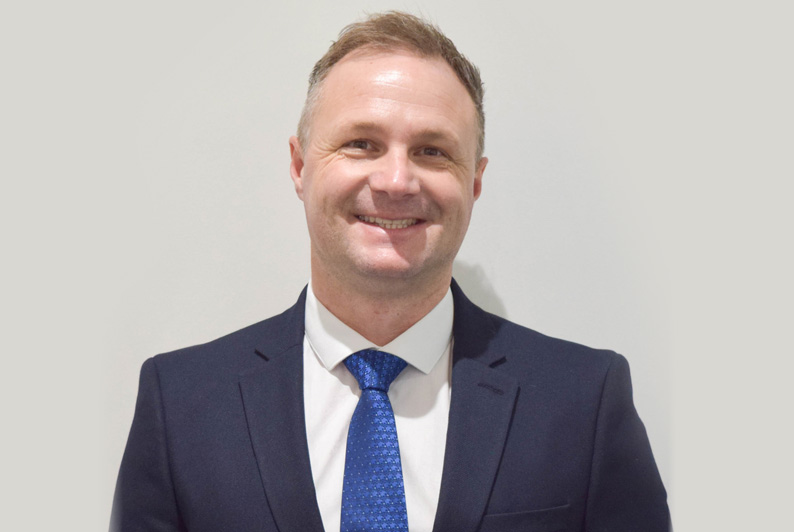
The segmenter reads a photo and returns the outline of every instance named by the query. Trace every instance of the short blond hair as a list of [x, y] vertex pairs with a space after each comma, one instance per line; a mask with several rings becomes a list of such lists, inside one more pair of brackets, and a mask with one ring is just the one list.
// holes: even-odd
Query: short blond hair
[[438, 27], [414, 15], [397, 11], [390, 11], [369, 16], [366, 20], [348, 25], [340, 33], [339, 39], [332, 44], [327, 52], [315, 65], [309, 78], [309, 88], [298, 126], [298, 137], [302, 146], [306, 146], [313, 113], [321, 91], [322, 84], [332, 67], [352, 51], [365, 48], [377, 51], [407, 50], [421, 57], [435, 58], [439, 57], [449, 64], [471, 97], [476, 110], [478, 131], [477, 160], [482, 157], [484, 150], [484, 134], [485, 120], [483, 106], [484, 89], [478, 68], [459, 52], [452, 41], [442, 33]]

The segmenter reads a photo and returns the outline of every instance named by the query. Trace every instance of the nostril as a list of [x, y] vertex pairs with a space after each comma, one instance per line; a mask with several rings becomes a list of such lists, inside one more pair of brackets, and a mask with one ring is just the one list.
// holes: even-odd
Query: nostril
[[406, 195], [417, 194], [420, 188], [415, 178], [411, 173], [405, 172], [392, 172], [387, 175], [382, 173], [380, 174], [371, 174], [369, 181], [369, 186], [373, 191], [384, 192], [392, 196], [402, 196]]

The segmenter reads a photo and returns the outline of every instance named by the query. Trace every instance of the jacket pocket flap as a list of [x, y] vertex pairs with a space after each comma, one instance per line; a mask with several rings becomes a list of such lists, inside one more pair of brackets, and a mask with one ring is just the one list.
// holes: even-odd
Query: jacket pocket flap
[[480, 532], [563, 532], [567, 529], [570, 505], [566, 505], [533, 511], [495, 514], [486, 514], [481, 522]]

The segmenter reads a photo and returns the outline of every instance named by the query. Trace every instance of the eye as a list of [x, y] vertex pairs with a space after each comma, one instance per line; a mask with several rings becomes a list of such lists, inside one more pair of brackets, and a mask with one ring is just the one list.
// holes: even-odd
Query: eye
[[424, 156], [433, 157], [441, 157], [445, 156], [445, 153], [439, 149], [431, 146], [427, 146], [429, 147], [424, 147], [420, 150], [420, 154]]
[[366, 140], [362, 139], [356, 139], [345, 144], [344, 148], [350, 148], [358, 150], [367, 150], [372, 147], [370, 142]]

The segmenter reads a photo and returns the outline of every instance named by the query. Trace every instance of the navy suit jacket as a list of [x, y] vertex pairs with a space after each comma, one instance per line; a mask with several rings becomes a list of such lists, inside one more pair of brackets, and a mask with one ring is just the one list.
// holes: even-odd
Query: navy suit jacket
[[[669, 532], [669, 518], [666, 497], [642, 423], [634, 409], [627, 361], [619, 355], [548, 337], [487, 313], [470, 302], [453, 281], [454, 309], [452, 391], [443, 475], [434, 532], [555, 531]], [[321, 532], [323, 528], [313, 485], [304, 420], [303, 389], [304, 292], [295, 305], [284, 313], [214, 341], [149, 359], [143, 365], [135, 414], [116, 487], [111, 530], [173, 532]]]

